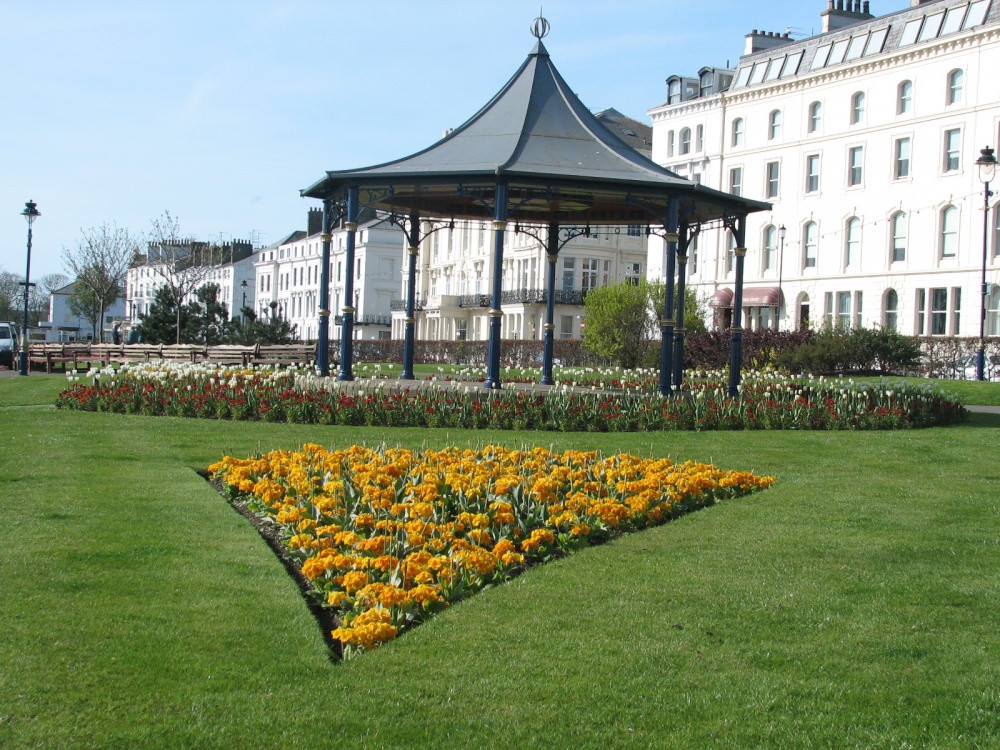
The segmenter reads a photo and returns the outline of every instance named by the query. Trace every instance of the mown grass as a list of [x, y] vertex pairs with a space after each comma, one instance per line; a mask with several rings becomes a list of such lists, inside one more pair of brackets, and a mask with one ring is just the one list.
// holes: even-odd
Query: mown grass
[[[671, 433], [662, 435], [550, 434], [314, 427], [58, 412], [50, 404], [58, 378], [0, 380], [0, 499], [0, 624], [0, 747], [286, 748], [331, 747], [993, 748], [1000, 744], [1000, 639], [996, 624], [1000, 561], [1000, 417], [979, 414], [962, 427], [890, 433]], [[495, 442], [599, 449], [717, 461], [721, 466], [777, 474], [776, 488], [564, 559], [479, 595], [388, 645], [351, 663], [333, 664], [297, 590], [262, 540], [195, 472], [225, 453], [241, 455], [304, 443], [384, 442], [414, 447]]]

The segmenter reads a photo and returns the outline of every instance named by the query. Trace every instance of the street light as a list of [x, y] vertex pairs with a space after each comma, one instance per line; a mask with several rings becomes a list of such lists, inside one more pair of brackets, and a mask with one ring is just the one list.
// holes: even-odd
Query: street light
[[779, 244], [779, 266], [778, 295], [776, 321], [775, 330], [780, 330], [780, 322], [782, 307], [782, 289], [783, 267], [783, 253], [784, 243], [787, 232], [786, 228], [783, 224], [778, 228]]
[[246, 300], [246, 290], [248, 287], [248, 283], [245, 278], [240, 285], [243, 291], [242, 290], [242, 294], [241, 319], [245, 318]]
[[32, 241], [32, 226], [34, 222], [40, 215], [36, 205], [33, 201], [29, 200], [21, 213], [26, 219], [28, 224], [27, 247], [27, 260], [24, 284], [25, 288], [24, 295], [24, 306], [19, 358], [19, 375], [24, 376], [28, 375], [28, 322], [30, 282], [30, 268]]
[[986, 272], [987, 268], [989, 222], [989, 200], [992, 195], [989, 186], [994, 177], [997, 164], [993, 149], [988, 146], [981, 150], [981, 155], [975, 162], [979, 168], [980, 179], [984, 184], [984, 208], [981, 287], [981, 303], [979, 337], [976, 364], [976, 376], [978, 381], [984, 381], [985, 349], [985, 329], [987, 294]]

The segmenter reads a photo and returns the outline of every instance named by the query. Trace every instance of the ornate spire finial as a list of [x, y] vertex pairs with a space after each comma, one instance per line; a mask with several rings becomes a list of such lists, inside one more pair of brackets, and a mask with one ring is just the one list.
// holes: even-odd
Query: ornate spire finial
[[542, 9], [540, 8], [539, 16], [534, 21], [531, 28], [531, 34], [540, 40], [549, 34], [550, 24], [542, 15]]

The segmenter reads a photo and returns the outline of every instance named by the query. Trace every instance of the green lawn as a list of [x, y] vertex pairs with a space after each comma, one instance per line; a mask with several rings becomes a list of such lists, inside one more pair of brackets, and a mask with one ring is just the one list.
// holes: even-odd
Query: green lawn
[[[685, 433], [622, 435], [335, 428], [60, 412], [48, 407], [63, 378], [0, 379], [0, 625], [0, 748], [376, 748], [996, 748], [1000, 741], [1000, 463], [1000, 416], [978, 415], [961, 427], [890, 433]], [[254, 530], [195, 473], [225, 453], [239, 455], [311, 441], [329, 445], [381, 441], [413, 447], [495, 442], [624, 451], [704, 460], [779, 476], [775, 488], [570, 557], [481, 594], [372, 654], [334, 665], [295, 585]]]

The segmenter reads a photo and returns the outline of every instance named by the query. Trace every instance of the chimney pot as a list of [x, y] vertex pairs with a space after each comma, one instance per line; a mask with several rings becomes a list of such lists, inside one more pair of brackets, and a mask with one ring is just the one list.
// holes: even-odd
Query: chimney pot
[[863, 12], [866, 14], [870, 14], [870, 2], [869, 0], [865, 0], [863, 4]]

